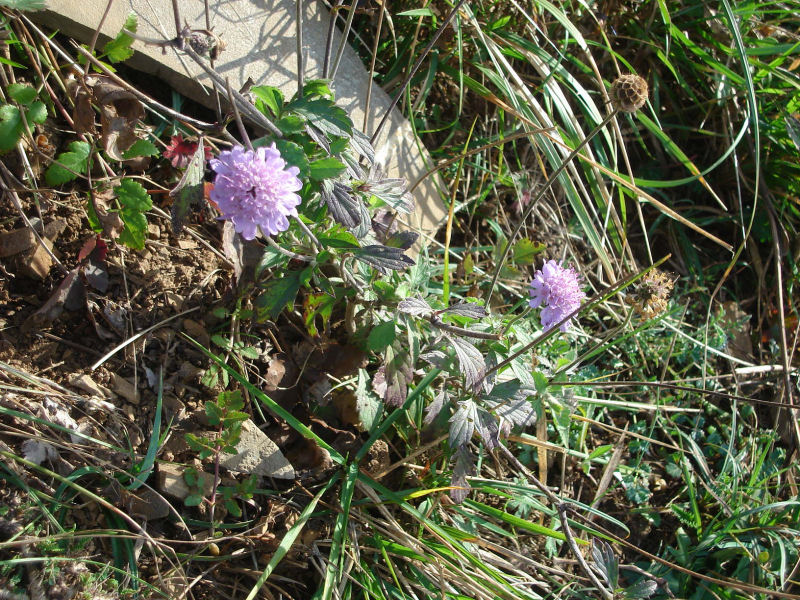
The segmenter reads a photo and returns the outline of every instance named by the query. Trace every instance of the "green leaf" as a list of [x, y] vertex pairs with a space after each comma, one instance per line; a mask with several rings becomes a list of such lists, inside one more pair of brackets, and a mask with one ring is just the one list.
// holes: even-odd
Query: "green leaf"
[[228, 513], [235, 517], [241, 517], [242, 511], [238, 503], [234, 500], [226, 500], [224, 503], [225, 508], [227, 509]]
[[153, 143], [146, 139], [137, 139], [122, 155], [123, 160], [128, 160], [139, 157], [147, 157], [159, 154], [159, 150]]
[[332, 157], [326, 157], [315, 161], [310, 164], [310, 170], [309, 174], [310, 178], [316, 181], [320, 181], [326, 179], [334, 178], [341, 174], [347, 167], [340, 161]]
[[17, 83], [8, 84], [6, 91], [10, 98], [22, 105], [29, 105], [37, 98], [37, 93], [35, 89], [29, 85]]
[[337, 230], [332, 230], [323, 235], [318, 238], [322, 245], [327, 248], [358, 248], [359, 246], [358, 241], [354, 235], [348, 231], [341, 229]]
[[357, 386], [355, 394], [356, 396], [356, 407], [361, 423], [365, 430], [371, 432], [378, 423], [383, 403], [379, 397], [370, 390], [370, 379], [365, 369], [359, 369]]
[[255, 299], [255, 305], [258, 315], [263, 318], [276, 318], [288, 306], [293, 303], [301, 286], [306, 284], [310, 279], [314, 268], [309, 266], [302, 270], [292, 271], [282, 278], [275, 278], [266, 283], [263, 292]]
[[429, 8], [420, 8], [418, 9], [413, 9], [397, 13], [396, 17], [397, 16], [419, 16], [436, 18], [435, 13]]
[[49, 185], [54, 187], [73, 180], [86, 169], [91, 147], [87, 142], [73, 141], [69, 146], [69, 151], [61, 154], [57, 157], [57, 163], [53, 163], [48, 169], [45, 174], [46, 181]]
[[143, 213], [152, 208], [152, 201], [149, 195], [142, 185], [131, 179], [124, 179], [114, 189], [121, 207], [118, 212], [125, 226], [119, 237], [119, 241], [133, 249], [143, 249], [147, 230], [147, 220]]
[[395, 322], [392, 320], [380, 324], [373, 328], [368, 335], [367, 344], [369, 349], [376, 352], [380, 352], [388, 346], [394, 341], [396, 336], [395, 327]]
[[532, 265], [536, 256], [545, 250], [546, 246], [541, 243], [537, 243], [525, 238], [523, 238], [514, 244], [512, 251], [513, 261], [518, 265]]
[[198, 506], [202, 503], [203, 499], [202, 495], [198, 494], [191, 494], [184, 499], [184, 505], [188, 507]]
[[[134, 52], [131, 48], [133, 42], [133, 38], [122, 31], [118, 35], [104, 46], [103, 53], [110, 62], [114, 63], [118, 63], [128, 59], [132, 56]], [[130, 14], [125, 21], [123, 28], [135, 33], [137, 31], [138, 23], [137, 18], [135, 14]]]
[[321, 96], [333, 99], [333, 93], [330, 88], [330, 80], [324, 79], [315, 79], [306, 82], [303, 89], [304, 93], [304, 96]]
[[276, 121], [275, 123], [282, 133], [287, 136], [302, 132], [305, 128], [305, 120], [297, 115], [285, 115]]
[[42, 101], [37, 101], [32, 103], [26, 111], [26, 117], [27, 121], [41, 124], [46, 120], [47, 114], [47, 110], [45, 105]]
[[45, 0], [0, 0], [0, 7], [5, 7], [16, 10], [24, 11], [45, 10]]
[[345, 111], [326, 98], [310, 98], [305, 97], [296, 99], [287, 105], [287, 109], [297, 113], [324, 133], [337, 137], [351, 137], [353, 129], [353, 124]]
[[263, 109], [263, 107], [268, 107], [274, 117], [279, 117], [282, 111], [284, 102], [284, 96], [278, 88], [270, 86], [256, 86], [251, 88], [251, 92], [257, 99], [256, 106], [260, 111], [268, 116]]
[[310, 172], [309, 161], [301, 146], [293, 142], [283, 139], [275, 140], [275, 144], [280, 153], [282, 158], [287, 162], [287, 165], [296, 167], [300, 170], [298, 175], [301, 180], [307, 178]]
[[16, 106], [7, 104], [0, 107], [0, 151], [7, 151], [13, 149], [21, 137], [23, 125], [19, 110]]

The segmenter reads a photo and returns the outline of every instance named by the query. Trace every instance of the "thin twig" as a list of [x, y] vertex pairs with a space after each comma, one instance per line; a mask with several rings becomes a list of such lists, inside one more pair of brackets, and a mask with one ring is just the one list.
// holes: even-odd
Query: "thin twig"
[[297, 93], [298, 97], [303, 97], [304, 81], [304, 70], [303, 47], [303, 8], [302, 0], [296, 0], [296, 35], [297, 71], [298, 90]]
[[[97, 41], [101, 30], [113, 4], [114, 0], [108, 0], [104, 11], [99, 23], [94, 32], [89, 47], [88, 52], [93, 55], [95, 50]], [[90, 64], [87, 62], [84, 72], [84, 77], [88, 76], [90, 68]]]
[[184, 44], [182, 33], [182, 27], [180, 21], [180, 14], [179, 9], [178, 0], [172, 0], [173, 13], [176, 30], [176, 36], [175, 40], [178, 48], [182, 48]]
[[600, 592], [604, 599], [609, 600], [613, 600], [614, 596], [599, 580], [585, 560], [579, 548], [571, 531], [566, 514], [570, 507], [564, 503], [560, 503], [557, 508], [563, 531], [567, 540], [568, 545], [572, 553], [583, 571]]
[[347, 45], [347, 39], [351, 29], [357, 3], [356, 1], [352, 1], [342, 35], [335, 59], [331, 68], [329, 78], [334, 80], [343, 56], [344, 51]]
[[380, 11], [378, 23], [374, 39], [371, 55], [371, 60], [369, 70], [369, 77], [366, 95], [364, 111], [364, 117], [362, 131], [366, 131], [369, 118], [374, 75], [378, 48], [386, 9], [385, 2], [380, 2]]
[[243, 123], [233, 95], [233, 91], [230, 85], [229, 78], [225, 77], [226, 89], [228, 94], [228, 98], [231, 105], [240, 135], [247, 148], [252, 152], [253, 148], [251, 141]]
[[332, 50], [334, 33], [339, 9], [343, 3], [343, 0], [337, 0], [335, 5], [331, 8], [329, 25], [327, 34], [324, 59], [323, 63], [322, 78], [327, 80], [329, 71], [331, 52]]

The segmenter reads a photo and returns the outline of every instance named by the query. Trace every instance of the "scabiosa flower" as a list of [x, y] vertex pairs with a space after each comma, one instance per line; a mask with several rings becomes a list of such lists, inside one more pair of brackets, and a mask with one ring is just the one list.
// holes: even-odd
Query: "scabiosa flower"
[[[184, 140], [181, 134], [172, 137], [170, 142], [162, 153], [163, 157], [169, 159], [175, 168], [186, 168], [197, 150], [198, 142], [194, 141]], [[204, 146], [205, 161], [211, 159], [211, 150], [208, 146]]]
[[[530, 287], [530, 306], [534, 308], [542, 306], [541, 323], [545, 331], [549, 329], [579, 307], [586, 294], [581, 289], [579, 275], [571, 268], [564, 268], [561, 263], [551, 259], [545, 263], [541, 269], [536, 271]], [[569, 327], [569, 320], [559, 327], [565, 333]]]
[[236, 145], [229, 151], [223, 151], [218, 158], [210, 160], [210, 166], [216, 172], [215, 185], [209, 197], [218, 205], [224, 219], [230, 219], [236, 231], [248, 240], [254, 239], [259, 229], [266, 235], [274, 235], [289, 228], [288, 216], [297, 216], [296, 206], [302, 201], [296, 192], [303, 187], [298, 177], [299, 169], [293, 166], [287, 168], [286, 163], [274, 143], [269, 147], [261, 147], [252, 151]]

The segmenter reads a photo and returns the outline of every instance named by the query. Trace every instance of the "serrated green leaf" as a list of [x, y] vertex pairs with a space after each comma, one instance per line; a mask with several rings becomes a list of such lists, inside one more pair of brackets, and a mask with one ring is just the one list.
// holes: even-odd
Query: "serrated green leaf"
[[121, 207], [118, 212], [125, 226], [118, 239], [122, 243], [133, 249], [143, 249], [147, 230], [147, 221], [144, 212], [152, 208], [152, 200], [142, 185], [131, 179], [123, 179], [114, 190]]
[[282, 93], [278, 88], [270, 86], [253, 86], [250, 91], [256, 98], [256, 107], [268, 117], [272, 116], [264, 112], [263, 107], [268, 108], [274, 117], [280, 117], [283, 107], [284, 101], [284, 97]]
[[8, 84], [6, 91], [9, 97], [20, 104], [26, 106], [31, 104], [37, 98], [37, 93], [35, 89], [29, 85], [17, 83]]
[[[110, 62], [114, 63], [118, 63], [128, 59], [132, 56], [134, 52], [131, 47], [134, 39], [122, 30], [118, 35], [104, 46], [103, 53]], [[138, 23], [137, 18], [135, 14], [130, 14], [127, 18], [123, 27], [125, 29], [135, 33], [137, 31]]]
[[302, 118], [296, 115], [285, 115], [275, 122], [276, 125], [284, 135], [288, 136], [302, 132], [305, 128], [306, 121]]
[[291, 271], [285, 277], [272, 279], [264, 287], [264, 291], [255, 299], [255, 307], [260, 317], [274, 319], [289, 305], [293, 303], [301, 286], [309, 281], [312, 274], [312, 267], [308, 267], [302, 270]]
[[525, 238], [523, 238], [514, 244], [512, 251], [512, 260], [518, 265], [532, 265], [536, 256], [545, 250], [546, 246], [541, 243], [537, 243]]
[[153, 143], [146, 139], [137, 139], [122, 155], [123, 160], [128, 160], [139, 157], [147, 157], [159, 154], [159, 150]]
[[371, 330], [368, 336], [367, 345], [370, 350], [377, 352], [381, 351], [394, 342], [396, 336], [395, 325], [395, 321], [388, 321], [378, 325]]
[[0, 0], [0, 6], [21, 11], [32, 11], [45, 9], [45, 0]]
[[57, 157], [56, 162], [49, 167], [45, 174], [46, 181], [49, 185], [54, 187], [73, 180], [80, 174], [86, 170], [87, 162], [91, 148], [87, 142], [73, 141], [69, 146], [69, 151], [61, 154]]
[[275, 140], [275, 144], [280, 153], [282, 158], [286, 161], [288, 166], [295, 166], [300, 170], [298, 175], [301, 180], [306, 179], [309, 175], [310, 170], [309, 161], [301, 146], [293, 142], [283, 139]]
[[335, 158], [331, 157], [326, 157], [310, 163], [310, 168], [309, 175], [312, 180], [319, 181], [334, 178], [341, 174], [347, 168], [342, 162]]
[[120, 185], [114, 188], [114, 191], [117, 195], [123, 211], [122, 217], [124, 221], [124, 211], [137, 212], [144, 212], [152, 208], [152, 201], [149, 195], [143, 186], [135, 180], [125, 178], [121, 180]]

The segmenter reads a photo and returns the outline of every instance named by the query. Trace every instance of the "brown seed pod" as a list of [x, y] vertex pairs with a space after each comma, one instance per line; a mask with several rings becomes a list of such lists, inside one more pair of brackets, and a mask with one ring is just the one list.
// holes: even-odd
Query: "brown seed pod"
[[612, 84], [611, 93], [612, 102], [615, 108], [620, 111], [631, 113], [635, 112], [643, 106], [647, 100], [649, 91], [647, 82], [642, 78], [637, 75], [631, 74], [619, 76]]

